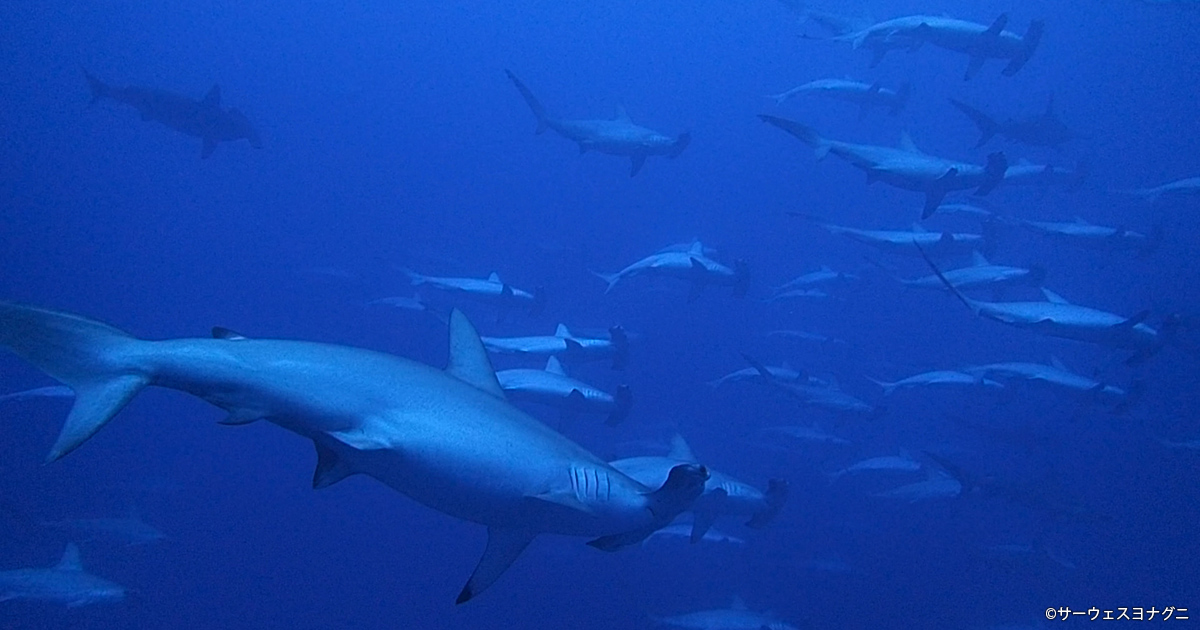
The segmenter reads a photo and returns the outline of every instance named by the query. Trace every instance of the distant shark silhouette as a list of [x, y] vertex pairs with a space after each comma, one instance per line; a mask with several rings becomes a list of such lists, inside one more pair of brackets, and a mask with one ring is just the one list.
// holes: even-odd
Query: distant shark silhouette
[[39, 308], [0, 302], [0, 343], [77, 392], [75, 403], [47, 461], [61, 459], [96, 433], [146, 386], [153, 385], [188, 392], [229, 412], [224, 424], [239, 425], [263, 419], [313, 441], [318, 458], [312, 485], [322, 489], [354, 474], [366, 474], [442, 513], [489, 526], [489, 539], [481, 561], [456, 601], [465, 603], [492, 584], [540, 532], [595, 538], [589, 544], [606, 552], [638, 543], [690, 507], [703, 490], [709, 475], [705, 467], [687, 462], [674, 467], [659, 489], [648, 488], [507, 402], [474, 326], [457, 309], [450, 314], [449, 362], [445, 371], [388, 354], [350, 347], [298, 341], [252, 339], [219, 327], [210, 339], [141, 340], [100, 322]]
[[244, 115], [236, 108], [222, 109], [219, 85], [214, 85], [201, 100], [165, 91], [132, 86], [118, 87], [107, 84], [85, 71], [93, 103], [106, 98], [131, 106], [138, 110], [143, 121], [155, 121], [182, 133], [200, 138], [203, 142], [201, 158], [209, 158], [219, 143], [247, 139], [254, 148], [261, 148], [262, 144], [259, 134]]
[[46, 568], [31, 568], [0, 571], [0, 602], [12, 600], [29, 600], [64, 604], [72, 608], [90, 604], [106, 602], [118, 602], [124, 599], [126, 591], [122, 586], [85, 572], [81, 564], [77, 545], [69, 543], [61, 559], [56, 565]]

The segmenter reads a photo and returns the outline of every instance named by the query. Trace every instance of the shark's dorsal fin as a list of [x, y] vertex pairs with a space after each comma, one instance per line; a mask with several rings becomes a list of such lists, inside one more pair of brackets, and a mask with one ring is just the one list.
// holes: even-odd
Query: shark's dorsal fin
[[557, 357], [551, 356], [547, 361], [544, 371], [561, 376], [566, 376], [567, 374]]
[[989, 266], [990, 264], [984, 255], [978, 251], [972, 251], [972, 262], [973, 266], [981, 267], [984, 266]]
[[502, 400], [505, 398], [486, 351], [475, 328], [461, 311], [454, 309], [449, 317], [449, 352], [446, 373]]
[[553, 336], [560, 338], [568, 338], [572, 336], [568, 328], [564, 324], [559, 323], [556, 328], [555, 335]]
[[355, 473], [343, 461], [341, 457], [331, 449], [314, 441], [317, 457], [317, 462], [312, 483], [314, 489], [323, 489]]
[[1071, 303], [1070, 302], [1058, 294], [1046, 288], [1042, 288], [1041, 291], [1049, 303], [1066, 305]]
[[206, 93], [201, 102], [202, 106], [206, 108], [216, 108], [220, 106], [221, 98], [220, 88], [218, 84], [214, 84], [207, 93]]
[[1071, 372], [1071, 370], [1062, 362], [1060, 358], [1054, 355], [1050, 355], [1049, 364], [1053, 367], [1062, 371]]
[[502, 282], [497, 272], [493, 272], [489, 274], [487, 280], [495, 283], [502, 283]]
[[68, 543], [60, 560], [53, 568], [55, 571], [69, 571], [82, 572], [83, 570], [80, 558], [80, 552], [78, 547], [74, 542]]
[[747, 606], [743, 599], [739, 596], [733, 596], [730, 606], [730, 610], [735, 610], [742, 611], [747, 610]]
[[900, 149], [910, 153], [919, 154], [924, 154], [916, 145], [908, 131], [902, 131], [898, 145]]
[[668, 454], [668, 458], [679, 461], [695, 463], [697, 461], [693, 451], [681, 435], [677, 433], [671, 437], [671, 447]]
[[622, 122], [631, 123], [632, 121], [623, 105], [618, 105], [616, 109], [616, 114], [613, 120], [615, 121]]
[[700, 240], [693, 241], [688, 250], [688, 255], [692, 257], [702, 257], [704, 254], [704, 246]]
[[507, 569], [532, 541], [537, 533], [519, 529], [505, 529], [494, 527], [488, 527], [488, 540], [484, 553], [472, 575], [457, 598], [456, 603], [461, 604], [476, 596], [492, 584]]
[[833, 273], [833, 269], [827, 265], [823, 264], [819, 266], [819, 271], [823, 272], [832, 273]]

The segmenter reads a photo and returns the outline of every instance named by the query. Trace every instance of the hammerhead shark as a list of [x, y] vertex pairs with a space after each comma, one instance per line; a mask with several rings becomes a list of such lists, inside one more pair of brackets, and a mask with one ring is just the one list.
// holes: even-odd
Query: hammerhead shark
[[475, 328], [459, 310], [451, 311], [448, 366], [444, 371], [397, 356], [352, 347], [311, 342], [248, 338], [225, 329], [215, 329], [217, 338], [185, 338], [156, 341], [141, 340], [108, 325], [74, 315], [0, 301], [0, 343], [76, 392], [74, 405], [46, 461], [56, 461], [79, 447], [115, 416], [141, 389], [152, 385], [190, 393], [228, 412], [224, 424], [237, 425], [265, 420], [313, 441], [318, 458], [312, 486], [323, 489], [353, 474], [365, 474], [435, 510], [489, 527], [484, 555], [456, 601], [467, 602], [492, 584], [540, 532], [592, 537], [591, 546], [608, 551], [636, 544], [689, 508], [702, 492], [709, 475], [705, 467], [687, 462], [674, 467], [659, 489], [648, 488], [507, 402]]
[[932, 216], [948, 192], [976, 188], [975, 195], [987, 195], [1002, 181], [1008, 166], [1007, 158], [1000, 152], [990, 154], [984, 166], [929, 155], [919, 150], [907, 135], [903, 136], [899, 147], [858, 144], [828, 139], [801, 123], [769, 115], [759, 115], [760, 119], [786, 132], [812, 147], [819, 161], [831, 153], [866, 173], [868, 184], [881, 181], [895, 187], [924, 193], [926, 197], [921, 219]]
[[201, 158], [209, 158], [219, 143], [247, 139], [254, 148], [261, 148], [262, 144], [259, 134], [241, 111], [235, 108], [224, 109], [221, 105], [221, 95], [219, 86], [214, 84], [200, 101], [167, 91], [133, 86], [116, 87], [105, 83], [85, 71], [93, 103], [106, 98], [137, 108], [143, 121], [155, 121], [182, 133], [200, 138], [203, 142]]
[[541, 134], [548, 128], [579, 145], [580, 153], [593, 150], [612, 155], [627, 156], [631, 159], [631, 178], [639, 173], [649, 155], [664, 155], [671, 158], [677, 157], [690, 143], [691, 135], [685, 132], [674, 138], [634, 124], [623, 108], [619, 108], [615, 118], [607, 120], [573, 120], [552, 118], [530, 89], [510, 71], [506, 73], [537, 118], [536, 133]]

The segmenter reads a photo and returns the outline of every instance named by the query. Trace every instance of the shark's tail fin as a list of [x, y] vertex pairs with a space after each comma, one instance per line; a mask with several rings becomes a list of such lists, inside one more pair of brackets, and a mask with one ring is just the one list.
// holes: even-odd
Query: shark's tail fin
[[896, 96], [891, 105], [889, 110], [889, 114], [895, 116], [905, 109], [910, 98], [911, 94], [911, 83], [906, 81], [897, 89]]
[[612, 291], [621, 278], [621, 273], [606, 273], [593, 271], [592, 274], [598, 278], [606, 282], [607, 286], [605, 292], [607, 294]]
[[102, 99], [110, 96], [110, 87], [86, 70], [82, 70], [88, 83], [91, 96], [90, 104], [93, 104]]
[[19, 356], [75, 391], [76, 400], [59, 436], [47, 458], [47, 462], [58, 460], [79, 446], [97, 432], [137, 394], [150, 380], [150, 375], [134, 363], [131, 350], [142, 342], [115, 328], [76, 316], [33, 307], [0, 302], [0, 345], [8, 346]]
[[411, 286], [418, 286], [425, 283], [425, 276], [407, 267], [396, 267], [409, 281]]
[[822, 159], [829, 153], [831, 146], [828, 141], [814, 130], [800, 123], [774, 116], [766, 115], [759, 115], [760, 119], [787, 132], [808, 145], [813, 147], [818, 159]]
[[538, 123], [536, 131], [537, 135], [543, 133], [548, 127], [549, 118], [545, 109], [529, 88], [518, 78], [510, 71], [506, 69], [505, 72], [508, 77], [514, 84], [528, 105], [535, 115]]
[[614, 351], [612, 365], [612, 369], [619, 370], [624, 370], [628, 362], [629, 344], [628, 333], [619, 325], [609, 329], [610, 338]]
[[606, 420], [607, 426], [616, 426], [622, 422], [628, 417], [632, 404], [632, 397], [628, 385], [620, 385], [614, 393], [615, 407]]
[[888, 382], [870, 377], [865, 377], [870, 381], [876, 384], [882, 388], [884, 397], [891, 396], [896, 390], [898, 386], [898, 383], [892, 382]]
[[954, 98], [950, 98], [949, 101], [972, 121], [978, 129], [981, 135], [974, 148], [981, 147], [994, 137], [999, 130], [999, 123], [980, 110]]
[[680, 134], [672, 145], [667, 155], [669, 158], [674, 158], [681, 154], [686, 149], [692, 140], [690, 132], [684, 132]]
[[747, 526], [753, 528], [762, 528], [771, 522], [778, 514], [787, 500], [789, 488], [787, 481], [780, 479], [771, 479], [768, 484], [768, 488], [765, 493], [766, 509], [757, 513], [747, 522]]
[[1001, 72], [1005, 76], [1014, 76], [1028, 62], [1035, 52], [1043, 36], [1045, 24], [1043, 20], [1032, 20], [1022, 40], [1022, 46], [1020, 51]]

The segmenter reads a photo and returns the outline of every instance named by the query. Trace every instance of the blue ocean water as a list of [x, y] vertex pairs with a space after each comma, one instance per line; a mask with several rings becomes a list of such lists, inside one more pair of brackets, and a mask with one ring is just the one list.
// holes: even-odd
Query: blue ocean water
[[[724, 518], [717, 527], [746, 540], [745, 545], [654, 544], [605, 555], [572, 538], [541, 536], [492, 588], [464, 606], [452, 603], [485, 546], [485, 528], [432, 511], [361, 475], [313, 492], [311, 443], [266, 423], [217, 427], [223, 413], [180, 392], [150, 388], [77, 452], [42, 466], [71, 404], [63, 399], [0, 402], [0, 570], [52, 565], [68, 539], [48, 521], [138, 513], [168, 539], [136, 547], [81, 540], [86, 569], [133, 590], [122, 603], [72, 608], [24, 601], [0, 602], [2, 628], [649, 628], [657, 617], [726, 606], [736, 596], [801, 628], [919, 626], [946, 628], [1046, 625], [1045, 608], [1198, 607], [1196, 449], [1171, 444], [1197, 440], [1196, 355], [1187, 333], [1200, 306], [1197, 197], [1165, 196], [1151, 203], [1120, 192], [1200, 175], [1195, 102], [1200, 12], [1183, 3], [1083, 0], [1024, 3], [877, 2], [813, 5], [867, 23], [916, 13], [988, 23], [1007, 11], [1014, 33], [1044, 19], [1046, 34], [1029, 63], [1011, 78], [994, 59], [966, 82], [967, 56], [928, 45], [891, 52], [873, 69], [868, 52], [834, 40], [798, 8], [769, 0], [654, 3], [608, 0], [588, 3], [236, 4], [15, 3], [0, 21], [0, 298], [83, 314], [149, 339], [203, 336], [216, 324], [255, 337], [307, 339], [377, 349], [440, 366], [446, 361], [446, 326], [427, 314], [368, 303], [413, 293], [401, 267], [433, 275], [500, 278], [518, 288], [544, 287], [548, 306], [537, 317], [466, 302], [462, 307], [486, 336], [550, 334], [558, 323], [600, 335], [620, 323], [633, 338], [629, 368], [582, 365], [571, 374], [607, 390], [628, 383], [636, 401], [629, 419], [616, 428], [531, 405], [527, 410], [604, 458], [665, 451], [671, 433], [683, 434], [706, 465], [755, 485], [786, 478], [791, 494], [779, 517], [759, 531]], [[981, 320], [947, 293], [905, 288], [890, 277], [928, 275], [921, 258], [888, 255], [830, 233], [798, 214], [867, 229], [907, 229], [921, 217], [922, 194], [865, 182], [863, 173], [758, 120], [759, 113], [800, 121], [832, 139], [891, 146], [907, 131], [922, 152], [982, 164], [989, 152], [1089, 172], [1080, 187], [1000, 187], [985, 198], [992, 213], [1012, 219], [1089, 222], [1163, 237], [1149, 254], [1072, 247], [999, 220], [934, 215], [923, 228], [987, 234], [990, 261], [1046, 268], [1046, 287], [1077, 303], [1128, 316], [1148, 310], [1147, 325], [1180, 318], [1179, 338], [1134, 367], [1123, 364], [1129, 354]], [[1052, 357], [1099, 382], [1145, 391], [1126, 411], [1035, 387], [1012, 386], [1001, 393], [916, 388], [885, 396], [871, 380], [1001, 361], [1048, 362]], [[84, 70], [111, 84], [167, 90], [199, 100], [217, 82], [224, 107], [240, 108], [262, 136], [262, 149], [230, 141], [202, 160], [200, 140], [152, 122], [112, 99], [91, 104]], [[636, 123], [693, 141], [676, 159], [652, 156], [632, 179], [629, 159], [580, 150], [553, 132], [535, 136], [536, 119], [504, 73], [519, 75], [555, 117], [611, 118], [622, 106]], [[690, 300], [688, 282], [631, 277], [608, 293], [592, 272], [613, 272], [666, 246], [695, 239], [714, 248], [722, 263], [745, 259], [753, 281], [746, 298], [712, 285]], [[866, 458], [904, 452], [937, 470], [927, 451], [988, 481], [956, 498], [912, 502], [872, 496], [926, 475], [828, 481], [826, 474]], [[705, 384], [747, 364], [742, 354], [804, 370], [882, 409], [868, 418], [815, 410], [763, 384]], [[1056, 150], [996, 139], [977, 149], [978, 131], [947, 99], [968, 102], [1001, 120], [1054, 110], [1079, 137]], [[810, 80], [845, 77], [914, 89], [897, 116], [814, 97], [764, 98]], [[824, 300], [764, 302], [773, 287], [824, 264], [863, 277]], [[812, 424], [853, 442], [850, 446], [763, 444], [763, 427]], [[0, 394], [54, 383], [7, 352], [0, 359]], [[824, 345], [766, 336], [779, 328], [816, 332], [846, 341]], [[496, 368], [540, 367], [539, 362], [496, 356]], [[1030, 288], [977, 299], [1041, 299]]]

